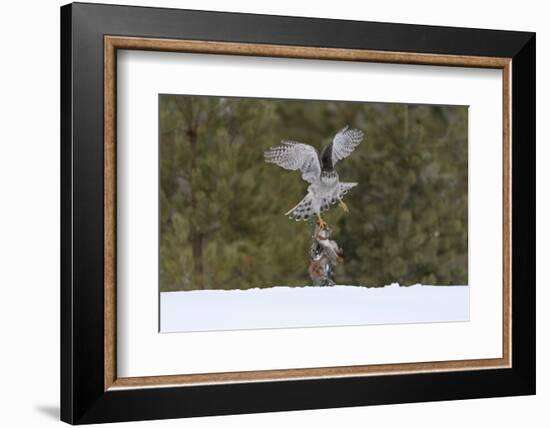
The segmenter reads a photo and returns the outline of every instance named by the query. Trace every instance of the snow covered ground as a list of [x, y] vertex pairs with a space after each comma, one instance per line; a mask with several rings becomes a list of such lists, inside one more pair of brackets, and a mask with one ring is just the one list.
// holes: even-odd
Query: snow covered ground
[[417, 323], [459, 321], [469, 321], [469, 291], [467, 286], [438, 286], [418, 285], [407, 287], [400, 287], [397, 283], [386, 287], [374, 288], [351, 286], [317, 287], [277, 287], [262, 289], [238, 290], [210, 290], [171, 292], [162, 292], [160, 298], [160, 332], [210, 331], [221, 330], [330, 326], [400, 323]]

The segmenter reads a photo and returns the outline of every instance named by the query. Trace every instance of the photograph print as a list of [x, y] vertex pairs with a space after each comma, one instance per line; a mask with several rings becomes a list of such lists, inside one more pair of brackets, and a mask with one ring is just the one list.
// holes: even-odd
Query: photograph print
[[160, 333], [181, 332], [469, 321], [468, 257], [468, 106], [312, 100], [245, 98], [217, 96], [159, 94], [159, 279]]

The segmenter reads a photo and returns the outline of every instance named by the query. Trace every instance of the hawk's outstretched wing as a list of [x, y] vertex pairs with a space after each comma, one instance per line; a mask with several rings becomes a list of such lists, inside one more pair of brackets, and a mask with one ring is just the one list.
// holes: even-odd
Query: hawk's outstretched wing
[[321, 168], [317, 152], [314, 147], [309, 145], [290, 141], [283, 141], [281, 145], [273, 147], [264, 153], [265, 162], [273, 163], [287, 170], [300, 170], [302, 174], [302, 178], [306, 181], [312, 183], [318, 180], [320, 176]]
[[348, 129], [348, 126], [347, 126], [337, 133], [333, 140], [332, 145], [332, 164], [334, 165], [338, 161], [350, 155], [363, 139], [363, 132], [358, 129]]

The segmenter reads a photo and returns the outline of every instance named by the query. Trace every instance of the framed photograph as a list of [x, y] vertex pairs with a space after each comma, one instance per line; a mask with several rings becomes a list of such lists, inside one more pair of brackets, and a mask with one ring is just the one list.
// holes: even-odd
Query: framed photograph
[[535, 37], [533, 33], [75, 3], [61, 7], [61, 249], [61, 419], [75, 424], [535, 394]]

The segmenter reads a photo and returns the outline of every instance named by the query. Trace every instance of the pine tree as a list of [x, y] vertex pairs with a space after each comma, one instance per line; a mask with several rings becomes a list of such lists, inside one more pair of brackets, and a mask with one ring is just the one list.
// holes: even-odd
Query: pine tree
[[467, 107], [312, 101], [303, 101], [161, 95], [160, 100], [160, 277], [162, 291], [219, 288], [224, 289], [308, 284], [310, 225], [288, 220], [283, 214], [304, 196], [307, 186], [298, 172], [284, 171], [263, 161], [263, 151], [285, 139], [300, 141], [321, 148], [346, 124], [365, 131], [365, 139], [353, 155], [337, 166], [341, 179], [360, 183], [345, 198], [352, 212], [346, 216], [336, 207], [327, 214], [328, 221], [335, 226], [334, 237], [345, 251], [345, 263], [336, 273], [337, 282], [375, 286], [391, 283], [467, 284], [467, 251]]

